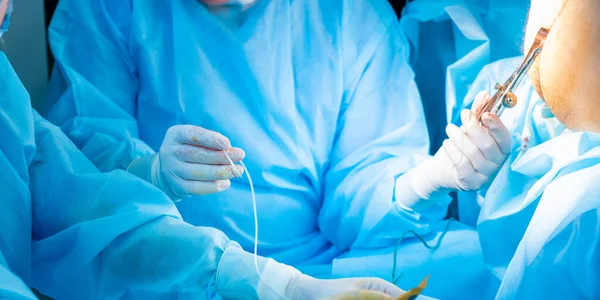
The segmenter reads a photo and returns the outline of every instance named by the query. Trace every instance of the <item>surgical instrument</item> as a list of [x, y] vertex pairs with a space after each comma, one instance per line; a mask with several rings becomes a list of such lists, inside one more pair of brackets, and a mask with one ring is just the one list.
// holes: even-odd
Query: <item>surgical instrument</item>
[[522, 80], [527, 74], [534, 61], [541, 52], [545, 43], [549, 30], [545, 28], [541, 28], [536, 35], [534, 42], [527, 55], [521, 64], [503, 85], [497, 83], [495, 87], [497, 91], [484, 105], [482, 109], [476, 113], [477, 120], [481, 120], [482, 115], [486, 112], [489, 112], [500, 116], [505, 108], [511, 108], [515, 106], [518, 100], [516, 95], [514, 94], [514, 90], [518, 87]]

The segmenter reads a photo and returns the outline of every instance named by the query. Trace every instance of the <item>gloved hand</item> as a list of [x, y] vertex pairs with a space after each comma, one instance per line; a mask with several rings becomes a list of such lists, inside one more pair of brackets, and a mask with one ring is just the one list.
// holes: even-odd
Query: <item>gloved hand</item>
[[187, 125], [177, 125], [168, 129], [160, 149], [158, 153], [134, 160], [128, 168], [129, 172], [151, 183], [159, 188], [166, 194], [175, 201], [188, 196], [209, 194], [223, 191], [230, 187], [229, 179], [243, 173], [243, 167], [236, 165], [237, 171], [233, 169], [224, 152], [226, 151], [234, 163], [242, 160], [245, 155], [244, 150], [237, 148], [232, 148], [229, 140], [221, 134], [197, 126]]
[[384, 280], [377, 278], [351, 278], [328, 280], [320, 280], [301, 274], [295, 277], [288, 283], [285, 294], [287, 299], [293, 300], [316, 299], [322, 299], [330, 297], [334, 297], [343, 294], [347, 295], [353, 292], [359, 293], [362, 291], [380, 292], [373, 294], [386, 295], [394, 298], [398, 297], [404, 293], [400, 288]]
[[429, 199], [435, 192], [442, 192], [446, 193], [450, 190], [457, 190], [466, 191], [477, 190], [487, 183], [492, 180], [508, 156], [511, 149], [511, 137], [508, 130], [496, 115], [489, 113], [483, 114], [481, 122], [477, 120], [476, 113], [483, 108], [483, 104], [489, 97], [488, 92], [481, 92], [476, 96], [473, 111], [463, 110], [461, 114], [462, 127], [460, 128], [452, 124], [448, 125], [446, 129], [449, 138], [444, 141], [443, 145], [433, 157], [415, 169], [412, 178], [413, 189], [421, 199]]
[[331, 296], [322, 300], [367, 300], [365, 299], [372, 300], [396, 300], [400, 299], [429, 300], [434, 300], [435, 298], [430, 297], [421, 295], [415, 296], [408, 296], [403, 294], [402, 296], [398, 297], [391, 296], [382, 292], [366, 290], [362, 290], [358, 291], [353, 291]]
[[352, 291], [330, 296], [322, 299], [325, 300], [362, 300], [366, 299], [373, 300], [394, 300], [398, 297], [393, 297], [389, 295], [377, 291], [363, 290], [357, 291]]
[[337, 297], [342, 294], [367, 290], [382, 293], [395, 298], [404, 293], [401, 289], [383, 280], [374, 278], [356, 278], [329, 280], [319, 280], [303, 274], [293, 267], [260, 256], [256, 257], [252, 254], [245, 251], [236, 244], [228, 246], [223, 254], [218, 266], [215, 284], [216, 292], [224, 299], [248, 299], [305, 300], [322, 299], [330, 296]]

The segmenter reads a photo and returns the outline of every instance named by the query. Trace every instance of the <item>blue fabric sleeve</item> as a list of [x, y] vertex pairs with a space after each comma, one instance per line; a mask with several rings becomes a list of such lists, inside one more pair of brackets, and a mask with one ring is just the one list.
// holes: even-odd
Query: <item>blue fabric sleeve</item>
[[[13, 273], [18, 275], [25, 283], [56, 299], [212, 299], [217, 292], [215, 284], [218, 272], [223, 291], [235, 293], [241, 290], [253, 291], [260, 287], [257, 272], [252, 268], [225, 267], [217, 272], [220, 265], [227, 266], [227, 262], [253, 262], [254, 258], [216, 229], [192, 226], [184, 222], [170, 199], [154, 187], [121, 170], [101, 173], [58, 128], [42, 118], [30, 106], [27, 93], [2, 52], [0, 52], [0, 135], [2, 139], [0, 146], [0, 208], [0, 298], [21, 299], [34, 299], [29, 290]], [[259, 264], [264, 265], [266, 259], [258, 257]], [[255, 285], [242, 285], [242, 279]]]
[[215, 276], [220, 258], [227, 247], [232, 244], [222, 232], [211, 228], [195, 227], [182, 221], [176, 208], [166, 196], [150, 185], [121, 170], [104, 173], [99, 172], [59, 129], [35, 114], [35, 124], [37, 151], [29, 170], [32, 202], [33, 233], [32, 254], [32, 284], [43, 293], [58, 299], [113, 299], [117, 298], [138, 299], [205, 299]]
[[[128, 34], [131, 15], [131, 2], [110, 0], [100, 1], [92, 1], [66, 0], [59, 3], [49, 30], [49, 40], [56, 63], [51, 80], [51, 85], [47, 101], [54, 105], [47, 116], [48, 120], [59, 126], [69, 137], [100, 170], [126, 169], [134, 159], [148, 155], [154, 152], [148, 145], [139, 139], [136, 118], [136, 104], [139, 82], [135, 63], [129, 52], [130, 47]], [[94, 59], [89, 59], [89, 53], [94, 53]]]
[[[414, 78], [414, 74], [407, 62], [409, 51], [407, 41], [399, 30], [393, 11], [386, 1], [369, 1], [349, 9], [344, 18], [344, 48], [346, 83], [344, 105], [338, 118], [338, 127], [332, 152], [330, 165], [325, 176], [325, 194], [319, 220], [321, 230], [332, 242], [343, 249], [351, 247], [380, 247], [393, 245], [408, 229], [422, 234], [431, 231], [432, 224], [444, 217], [447, 209], [447, 199], [438, 199], [438, 204], [426, 211], [418, 213], [406, 209], [395, 199], [413, 191], [396, 190], [396, 181], [405, 173], [427, 158], [429, 143], [423, 111]], [[353, 24], [352, 12], [360, 13], [363, 19], [372, 13], [372, 23]], [[398, 187], [407, 186], [401, 182]]]

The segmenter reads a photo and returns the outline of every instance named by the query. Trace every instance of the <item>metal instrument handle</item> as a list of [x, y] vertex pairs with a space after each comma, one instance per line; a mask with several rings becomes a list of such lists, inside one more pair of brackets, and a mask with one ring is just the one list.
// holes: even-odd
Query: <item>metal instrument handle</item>
[[505, 108], [511, 108], [515, 106], [517, 102], [517, 97], [513, 92], [519, 85], [527, 74], [529, 70], [536, 58], [542, 50], [549, 31], [549, 30], [541, 27], [537, 34], [533, 44], [528, 53], [520, 65], [503, 85], [497, 84], [496, 87], [496, 92], [483, 106], [476, 114], [477, 119], [481, 120], [482, 115], [486, 112], [490, 112], [500, 116]]

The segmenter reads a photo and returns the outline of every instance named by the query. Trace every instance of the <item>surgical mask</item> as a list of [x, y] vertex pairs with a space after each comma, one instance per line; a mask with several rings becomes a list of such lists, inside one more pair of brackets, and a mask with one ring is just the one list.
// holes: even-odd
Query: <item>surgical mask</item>
[[5, 1], [9, 1], [8, 8], [2, 24], [0, 24], [0, 37], [7, 31], [10, 24], [10, 18], [12, 11], [13, 7], [12, 0], [7, 0]]

